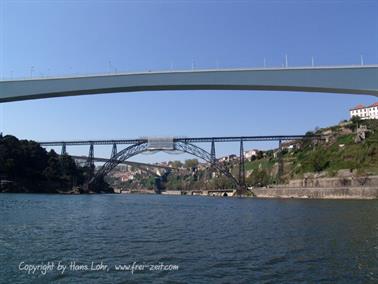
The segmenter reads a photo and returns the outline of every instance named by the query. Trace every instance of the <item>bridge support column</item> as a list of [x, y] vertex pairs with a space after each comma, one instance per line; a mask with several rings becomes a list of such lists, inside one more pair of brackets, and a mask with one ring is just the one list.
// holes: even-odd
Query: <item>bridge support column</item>
[[66, 143], [63, 142], [61, 152], [61, 156], [66, 155], [67, 154], [66, 149]]
[[90, 180], [94, 175], [94, 146], [92, 142], [90, 145], [88, 158], [87, 159], [86, 166], [88, 169], [88, 180]]
[[213, 138], [211, 144], [211, 165], [215, 165], [214, 164], [216, 160], [215, 146], [215, 142]]
[[243, 138], [241, 138], [240, 143], [240, 149], [239, 166], [239, 186], [241, 190], [246, 188], [245, 180], [245, 164], [244, 153]]
[[115, 143], [114, 142], [112, 147], [111, 158], [110, 156], [111, 160], [117, 153], [118, 152], [117, 149], [117, 144]]

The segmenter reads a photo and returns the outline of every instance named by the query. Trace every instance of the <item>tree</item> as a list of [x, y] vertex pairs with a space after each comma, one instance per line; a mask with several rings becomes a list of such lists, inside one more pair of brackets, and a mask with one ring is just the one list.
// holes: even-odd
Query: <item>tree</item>
[[264, 155], [263, 151], [257, 151], [257, 157], [255, 158], [260, 159], [264, 158], [263, 157], [263, 153]]
[[59, 179], [60, 175], [59, 159], [57, 154], [56, 154], [53, 150], [48, 153], [48, 158], [47, 167], [44, 169], [43, 174], [48, 180], [55, 180]]
[[377, 157], [378, 155], [377, 156], [378, 152], [378, 144], [373, 144], [369, 146], [368, 149], [367, 155], [370, 157]]
[[9, 179], [18, 184], [20, 188], [25, 188], [29, 191], [34, 192], [55, 192], [59, 189], [72, 190], [73, 181], [79, 181], [82, 185], [83, 179], [83, 170], [77, 166], [72, 158], [68, 156], [59, 156], [52, 149], [49, 153], [36, 142], [25, 140], [19, 140], [13, 136], [8, 135], [0, 138], [0, 176], [5, 179]]
[[253, 171], [248, 177], [247, 176], [246, 182], [248, 185], [253, 186], [267, 186], [269, 183], [270, 177], [266, 170], [262, 169], [261, 169]]
[[269, 158], [273, 158], [274, 154], [274, 151], [273, 150], [270, 150], [266, 151], [266, 156]]
[[175, 168], [181, 168], [183, 165], [181, 161], [176, 160], [176, 161], [171, 162], [171, 166]]
[[189, 159], [185, 161], [184, 166], [184, 167], [188, 169], [192, 169], [197, 167], [199, 163], [197, 159]]
[[361, 118], [358, 116], [354, 116], [351, 118], [351, 122], [356, 125], [357, 125], [361, 122]]
[[313, 171], [320, 172], [324, 170], [328, 167], [330, 162], [329, 161], [324, 154], [320, 151], [315, 151], [310, 157], [310, 163], [313, 169]]
[[219, 177], [212, 179], [212, 188], [217, 189], [231, 189], [235, 188], [235, 183], [229, 178], [225, 176], [219, 176]]

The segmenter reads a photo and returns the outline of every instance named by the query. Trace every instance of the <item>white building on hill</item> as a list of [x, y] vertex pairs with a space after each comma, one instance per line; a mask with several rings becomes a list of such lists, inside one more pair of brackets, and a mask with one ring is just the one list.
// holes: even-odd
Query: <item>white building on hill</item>
[[364, 107], [366, 106], [360, 104], [350, 110], [350, 117], [359, 117], [362, 119], [378, 119], [378, 102], [375, 103], [369, 106]]
[[250, 159], [254, 156], [255, 158], [258, 154], [258, 150], [254, 149], [250, 150], [246, 151], [245, 150], [244, 155], [246, 159]]

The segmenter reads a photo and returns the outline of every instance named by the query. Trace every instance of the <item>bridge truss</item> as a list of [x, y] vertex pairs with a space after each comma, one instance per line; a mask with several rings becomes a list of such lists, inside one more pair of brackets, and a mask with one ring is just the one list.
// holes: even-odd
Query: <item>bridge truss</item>
[[[101, 140], [90, 140], [62, 141], [40, 142], [40, 145], [49, 147], [54, 146], [62, 146], [62, 154], [66, 154], [66, 148], [69, 144], [70, 146], [83, 145], [89, 145], [89, 152], [86, 164], [89, 170], [89, 184], [93, 183], [97, 180], [106, 176], [118, 165], [125, 162], [132, 157], [147, 151], [179, 151], [187, 153], [197, 157], [209, 163], [215, 169], [230, 179], [236, 185], [238, 189], [246, 189], [245, 176], [244, 142], [249, 141], [279, 141], [279, 150], [281, 150], [283, 140], [321, 140], [322, 137], [315, 135], [277, 135], [275, 136], [241, 136], [223, 137], [167, 138], [143, 138], [135, 139]], [[215, 146], [216, 142], [240, 142], [239, 171], [238, 179], [233, 176], [227, 167], [216, 159]], [[103, 166], [94, 174], [94, 145], [113, 145], [110, 159], [106, 160]], [[192, 143], [205, 143], [210, 141], [211, 145], [210, 153], [200, 147]], [[130, 145], [118, 152], [117, 151], [117, 145]], [[278, 172], [282, 174], [282, 161], [279, 161], [279, 167], [281, 167]], [[279, 159], [282, 156], [278, 155]]]

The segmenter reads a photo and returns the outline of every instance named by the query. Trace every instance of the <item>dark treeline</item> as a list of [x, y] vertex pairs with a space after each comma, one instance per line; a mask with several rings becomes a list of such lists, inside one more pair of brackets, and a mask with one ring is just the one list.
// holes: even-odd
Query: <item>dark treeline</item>
[[25, 140], [20, 140], [13, 136], [8, 135], [4, 137], [0, 136], [0, 177], [1, 183], [0, 192], [18, 192], [53, 193], [80, 193], [84, 192], [84, 185], [87, 179], [87, 168], [78, 166], [72, 158], [68, 155], [60, 156], [53, 150], [47, 151], [36, 142]]

